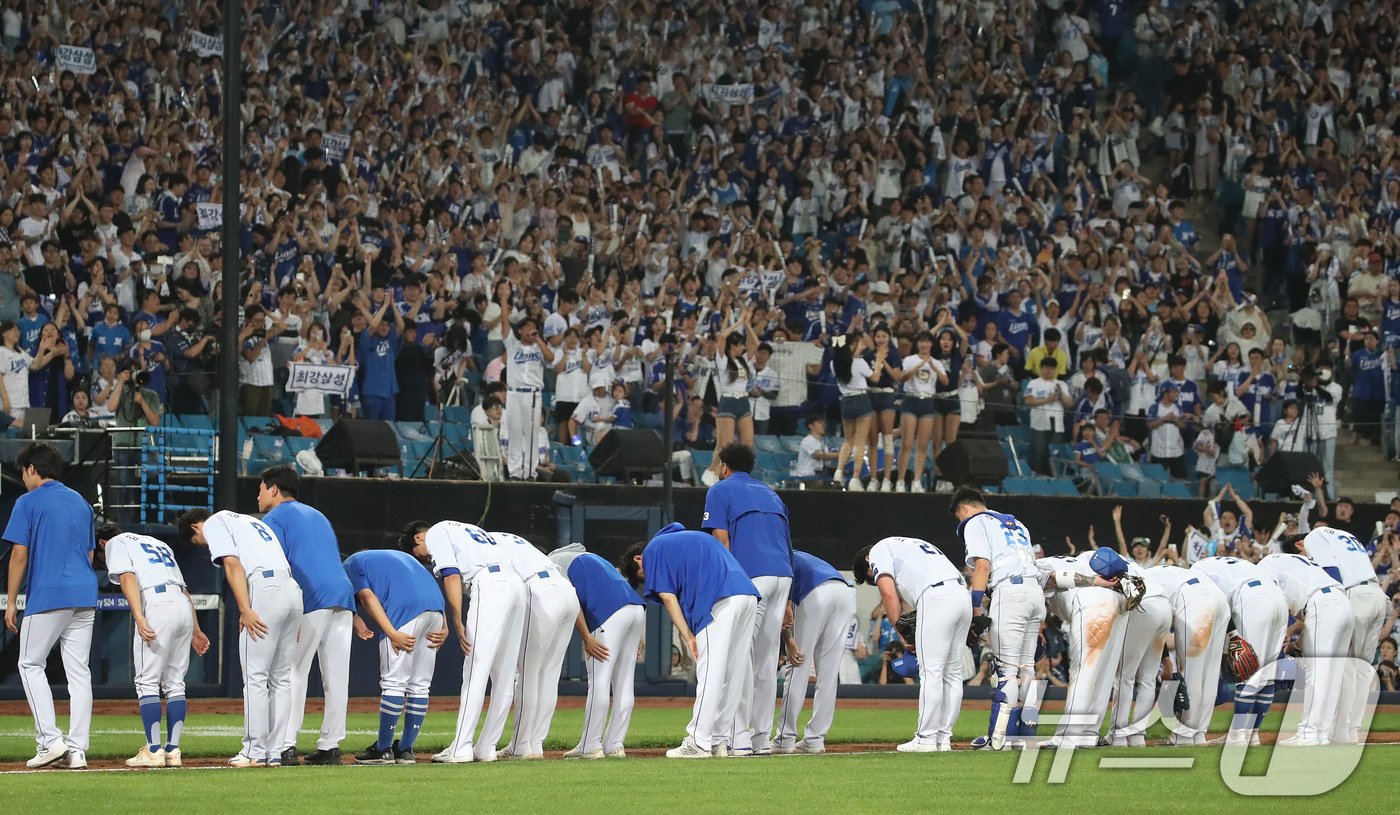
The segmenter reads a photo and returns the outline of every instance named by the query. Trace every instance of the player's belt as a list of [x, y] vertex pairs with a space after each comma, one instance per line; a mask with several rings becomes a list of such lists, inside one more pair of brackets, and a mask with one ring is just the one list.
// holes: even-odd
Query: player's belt
[[1333, 588], [1329, 586], [1328, 587], [1324, 587], [1320, 589], [1320, 593], [1331, 593], [1333, 590]]
[[1349, 589], [1367, 585], [1378, 585], [1378, 579], [1368, 579], [1351, 585], [1346, 587], [1349, 591]]
[[537, 393], [541, 390], [537, 388], [510, 387], [507, 391], [517, 393], [528, 393], [532, 394]]
[[951, 585], [955, 584], [960, 586], [965, 585], [961, 577], [957, 577], [943, 580], [928, 587], [929, 590], [937, 588], [946, 585]]
[[146, 591], [150, 591], [157, 594], [162, 594], [170, 590], [171, 584], [162, 584], [151, 587], [147, 587]]
[[1245, 583], [1245, 587], [1258, 587], [1262, 586], [1262, 581], [1255, 579], [1256, 580], [1251, 580]]
[[532, 582], [537, 579], [545, 579], [553, 576], [553, 573], [543, 570], [529, 576], [526, 580], [528, 582]]
[[250, 573], [248, 576], [250, 580], [257, 579], [267, 579], [288, 576], [288, 572], [281, 570], [257, 570]]
[[1196, 577], [1192, 577], [1185, 581], [1185, 585], [1196, 585], [1200, 583], [1200, 579]]

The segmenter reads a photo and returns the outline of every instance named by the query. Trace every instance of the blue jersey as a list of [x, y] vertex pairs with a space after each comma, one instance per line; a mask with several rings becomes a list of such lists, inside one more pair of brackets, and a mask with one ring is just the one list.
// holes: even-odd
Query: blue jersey
[[366, 396], [386, 398], [398, 395], [398, 388], [395, 361], [401, 346], [401, 340], [396, 327], [391, 325], [390, 333], [384, 337], [367, 329], [360, 336], [357, 353], [357, 361], [364, 372], [361, 384], [361, 393]]
[[698, 634], [713, 620], [712, 609], [719, 601], [730, 596], [760, 597], [754, 586], [730, 552], [712, 536], [702, 532], [685, 530], [683, 526], [674, 523], [660, 530], [643, 551], [644, 588], [643, 597], [659, 603], [662, 592], [676, 595], [683, 615], [693, 634]]
[[848, 581], [828, 563], [806, 552], [793, 551], [793, 581], [790, 593], [790, 600], [796, 606], [819, 585], [832, 581], [839, 581], [844, 585], [850, 586]]
[[94, 351], [94, 358], [98, 361], [105, 357], [113, 357], [119, 359], [124, 356], [133, 339], [132, 335], [125, 325], [119, 323], [115, 325], [109, 325], [104, 322], [92, 327], [90, 337], [90, 344]]
[[91, 554], [96, 545], [92, 509], [79, 494], [58, 481], [48, 481], [16, 500], [3, 536], [4, 541], [29, 548], [26, 581], [26, 615], [67, 608], [94, 608], [97, 603], [97, 580], [91, 561]]
[[333, 608], [354, 609], [351, 587], [341, 566], [338, 540], [328, 520], [317, 510], [299, 501], [285, 501], [266, 514], [262, 521], [274, 532], [286, 555], [294, 577], [302, 591], [304, 612]]
[[643, 605], [641, 598], [611, 564], [596, 554], [586, 553], [577, 557], [568, 565], [567, 576], [574, 586], [589, 630], [595, 630], [620, 609], [629, 605]]
[[21, 315], [17, 322], [21, 333], [19, 346], [32, 356], [37, 355], [41, 330], [45, 324], [50, 322], [49, 316], [42, 311], [36, 311], [35, 315], [31, 317]]
[[1035, 330], [1033, 318], [1027, 313], [1014, 314], [1010, 311], [1004, 309], [996, 313], [994, 320], [998, 327], [1002, 340], [1023, 353], [1028, 346]]
[[749, 473], [735, 473], [708, 489], [701, 528], [706, 530], [723, 529], [728, 532], [730, 550], [750, 578], [762, 576], [792, 577], [793, 573], [791, 545], [786, 506], [769, 486], [753, 479]]
[[1353, 381], [1351, 394], [1353, 399], [1383, 401], [1386, 397], [1384, 364], [1386, 359], [1380, 350], [1372, 351], [1361, 349], [1352, 354]]
[[401, 628], [424, 612], [444, 612], [443, 596], [432, 574], [412, 556], [399, 550], [365, 550], [352, 555], [344, 561], [342, 574], [355, 593], [368, 589], [376, 596], [394, 628]]

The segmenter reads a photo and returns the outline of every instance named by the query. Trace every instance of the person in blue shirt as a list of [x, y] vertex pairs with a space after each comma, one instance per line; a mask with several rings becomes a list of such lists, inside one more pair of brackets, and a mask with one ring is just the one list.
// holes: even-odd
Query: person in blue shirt
[[[2, 538], [11, 546], [7, 588], [6, 629], [19, 637], [18, 670], [36, 726], [38, 747], [35, 756], [26, 763], [32, 769], [53, 765], [74, 769], [85, 769], [92, 710], [92, 695], [89, 663], [97, 598], [97, 579], [92, 563], [96, 540], [92, 510], [84, 498], [60, 482], [64, 459], [52, 445], [35, 442], [22, 449], [14, 462], [27, 492], [16, 500]], [[51, 690], [45, 671], [51, 649], [60, 642], [70, 701], [69, 735], [65, 736], [59, 729]], [[26, 605], [21, 622], [17, 602], [22, 585], [26, 590]]]
[[[365, 641], [374, 636], [364, 620], [369, 619], [384, 635], [379, 643], [381, 684], [379, 730], [376, 742], [354, 757], [357, 764], [415, 764], [414, 746], [428, 709], [429, 692], [438, 650], [447, 638], [443, 596], [432, 574], [410, 554], [393, 549], [359, 551], [340, 564], [360, 610], [353, 619], [356, 636]], [[393, 736], [401, 712], [405, 721], [401, 738], [395, 740]]]
[[633, 586], [641, 585], [643, 599], [663, 605], [681, 638], [684, 650], [694, 662], [697, 680], [696, 699], [683, 744], [666, 752], [668, 758], [697, 759], [726, 756], [740, 695], [727, 689], [738, 688], [741, 674], [750, 669], [751, 644], [754, 634], [758, 591], [729, 550], [709, 533], [687, 530], [675, 522], [661, 529], [649, 543], [636, 543], [624, 552], [619, 569]]
[[585, 652], [588, 687], [583, 734], [578, 744], [563, 755], [565, 759], [625, 758], [624, 742], [634, 707], [634, 658], [645, 630], [644, 602], [615, 566], [596, 554], [588, 553], [581, 544], [575, 543], [555, 550], [548, 555], [573, 584], [580, 604], [576, 627]]
[[720, 481], [708, 489], [701, 527], [730, 550], [759, 593], [750, 668], [740, 672], [742, 696], [738, 706], [731, 750], [737, 755], [771, 753], [770, 734], [776, 695], [776, 675], [771, 667], [777, 663], [782, 625], [793, 578], [792, 551], [786, 506], [771, 488], [750, 476], [756, 462], [753, 448], [735, 441], [718, 450]]
[[1387, 395], [1385, 379], [1387, 362], [1385, 351], [1379, 349], [1379, 338], [1373, 330], [1367, 329], [1363, 336], [1363, 348], [1354, 352], [1351, 357], [1351, 363], [1353, 379], [1350, 393], [1353, 421], [1357, 434], [1374, 444], [1380, 441], [1381, 422]]
[[21, 298], [21, 316], [17, 322], [20, 330], [19, 346], [32, 356], [37, 355], [41, 331], [44, 325], [51, 321], [50, 316], [39, 307], [38, 297], [31, 291], [27, 291]]
[[[1235, 394], [1251, 415], [1253, 426], [1252, 431], [1262, 438], [1268, 438], [1272, 428], [1272, 415], [1271, 408], [1277, 388], [1275, 377], [1264, 367], [1265, 355], [1262, 349], [1252, 348], [1248, 354], [1250, 370], [1235, 388]], [[1163, 384], [1159, 392], [1164, 392], [1170, 386], [1169, 382]]]
[[1028, 349], [1035, 345], [1036, 321], [1034, 317], [1022, 309], [1023, 298], [1020, 292], [1014, 289], [1007, 294], [1006, 307], [996, 312], [993, 317], [1002, 340], [1014, 348], [1017, 359], [1024, 360]]
[[120, 307], [113, 302], [104, 308], [104, 321], [90, 328], [89, 348], [93, 355], [93, 359], [99, 361], [103, 358], [109, 356], [120, 358], [125, 355], [133, 340], [132, 333], [122, 321]]
[[285, 552], [295, 580], [302, 590], [303, 613], [292, 672], [291, 714], [282, 747], [282, 763], [287, 766], [300, 764], [295, 742], [302, 726], [311, 660], [319, 655], [325, 710], [315, 752], [306, 756], [306, 764], [338, 766], [341, 762], [339, 743], [345, 738], [345, 721], [348, 702], [349, 664], [354, 601], [351, 584], [342, 568], [338, 538], [324, 514], [297, 499], [301, 478], [291, 466], [280, 465], [265, 470], [261, 476], [258, 498], [259, 511], [266, 513], [262, 521], [273, 531]]
[[[825, 737], [834, 717], [842, 656], [848, 641], [856, 639], [855, 590], [830, 564], [806, 552], [794, 551], [791, 602], [793, 609], [793, 636], [789, 643], [788, 664], [784, 677], [784, 692], [774, 747], [776, 753], [823, 753]], [[797, 739], [797, 720], [803, 706], [809, 677], [814, 668], [817, 676], [811, 716], [801, 739]]]
[[1179, 393], [1178, 406], [1183, 413], [1192, 415], [1199, 421], [1204, 407], [1199, 388], [1196, 382], [1185, 377], [1186, 359], [1178, 354], [1169, 354], [1168, 359], [1168, 380], [1158, 385], [1156, 396], [1159, 402], [1163, 390], [1168, 382], [1175, 386]]
[[[392, 306], [392, 299], [386, 297], [378, 310], [372, 314], [363, 302], [357, 304], [367, 323], [367, 327], [359, 337], [356, 358], [362, 372], [361, 386], [362, 418], [394, 421], [396, 413], [396, 399], [398, 388], [395, 362], [402, 345], [403, 315]], [[392, 322], [385, 319], [386, 315], [392, 315]]]

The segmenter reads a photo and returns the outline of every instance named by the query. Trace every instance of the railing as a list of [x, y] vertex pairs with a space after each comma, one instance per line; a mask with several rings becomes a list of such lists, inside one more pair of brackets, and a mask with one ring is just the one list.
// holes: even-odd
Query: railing
[[215, 431], [164, 426], [147, 426], [141, 440], [141, 522], [147, 524], [169, 522], [171, 514], [194, 507], [213, 510], [214, 482], [217, 464]]

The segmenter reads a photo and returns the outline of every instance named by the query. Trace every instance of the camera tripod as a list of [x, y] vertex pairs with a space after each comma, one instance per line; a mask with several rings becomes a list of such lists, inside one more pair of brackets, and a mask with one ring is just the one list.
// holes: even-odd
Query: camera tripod
[[[431, 446], [417, 462], [408, 477], [417, 478], [426, 465], [426, 477], [430, 479], [438, 476], [439, 471], [447, 461], [452, 459], [467, 460], [467, 453], [457, 448], [445, 435], [446, 420], [443, 415], [443, 406], [449, 404], [457, 404], [453, 400], [460, 396], [459, 391], [462, 385], [460, 379], [452, 389], [448, 397], [444, 399], [441, 388], [438, 391], [435, 406], [438, 413], [437, 431]], [[444, 449], [450, 452], [450, 456], [444, 454]]]

